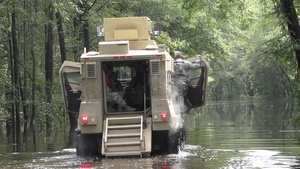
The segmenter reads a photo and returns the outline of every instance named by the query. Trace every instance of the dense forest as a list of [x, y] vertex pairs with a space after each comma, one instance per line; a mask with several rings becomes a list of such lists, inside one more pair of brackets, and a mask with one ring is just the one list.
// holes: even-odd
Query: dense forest
[[182, 51], [187, 58], [199, 54], [203, 55], [210, 64], [207, 101], [262, 99], [268, 100], [279, 99], [297, 99], [300, 95], [299, 71], [300, 59], [300, 29], [297, 17], [297, 12], [300, 4], [300, 0], [181, 0], [42, 0], [0, 0], [0, 60], [2, 64], [0, 72], [0, 116], [5, 119], [10, 119], [15, 124], [14, 129], [17, 133], [21, 133], [20, 118], [28, 122], [31, 126], [51, 128], [50, 126], [61, 124], [64, 114], [63, 104], [58, 75], [58, 70], [64, 60], [78, 61], [85, 46], [89, 50], [96, 50], [99, 39], [96, 35], [96, 26], [102, 24], [103, 18], [108, 17], [139, 16], [148, 16], [153, 22], [153, 27], [161, 31], [160, 36], [153, 37], [159, 43], [167, 44], [171, 54], [176, 50]]

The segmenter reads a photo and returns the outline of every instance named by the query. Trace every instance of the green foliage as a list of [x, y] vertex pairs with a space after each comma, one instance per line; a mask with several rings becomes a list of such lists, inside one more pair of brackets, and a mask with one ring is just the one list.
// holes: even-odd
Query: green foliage
[[[213, 0], [124, 0], [82, 1], [78, 0], [68, 1], [39, 1], [21, 0], [14, 3], [7, 1], [0, 4], [0, 60], [2, 64], [0, 71], [0, 94], [0, 111], [10, 115], [8, 105], [14, 101], [9, 98], [10, 93], [15, 92], [12, 83], [10, 59], [11, 55], [10, 43], [11, 37], [11, 22], [10, 17], [15, 5], [16, 12], [18, 36], [18, 47], [20, 51], [20, 61], [19, 65], [22, 87], [26, 94], [29, 108], [34, 104], [37, 110], [35, 125], [45, 126], [45, 115], [50, 116], [54, 124], [62, 124], [64, 115], [58, 73], [61, 63], [56, 19], [50, 23], [53, 27], [55, 36], [54, 43], [54, 60], [53, 99], [51, 103], [46, 103], [45, 84], [45, 63], [44, 59], [45, 49], [45, 24], [49, 22], [44, 11], [48, 3], [52, 2], [56, 12], [60, 12], [63, 19], [64, 36], [66, 45], [67, 60], [78, 61], [84, 47], [83, 34], [83, 24], [88, 23], [90, 50], [97, 50], [97, 44], [99, 40], [96, 36], [96, 25], [102, 24], [103, 18], [108, 17], [137, 16], [148, 16], [161, 32], [160, 36], [152, 37], [160, 44], [166, 44], [171, 54], [176, 50], [182, 51], [186, 57], [192, 57], [196, 54], [202, 54], [210, 64], [209, 75], [208, 100], [230, 100], [253, 99], [257, 98], [270, 99], [288, 97], [300, 97], [300, 87], [297, 78], [297, 67], [294, 54], [295, 42], [291, 41], [286, 26], [286, 22], [278, 7], [279, 1], [253, 0], [239, 0], [235, 1]], [[36, 93], [35, 100], [32, 100], [32, 87], [35, 81], [36, 87]], [[300, 1], [294, 0], [295, 5], [298, 10]], [[35, 79], [32, 73], [35, 64]], [[33, 55], [36, 57], [34, 62]]]

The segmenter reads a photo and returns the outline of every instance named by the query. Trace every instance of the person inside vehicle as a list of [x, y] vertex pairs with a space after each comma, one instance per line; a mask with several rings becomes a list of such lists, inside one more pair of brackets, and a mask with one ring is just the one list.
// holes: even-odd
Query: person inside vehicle
[[134, 67], [136, 74], [134, 78], [132, 80], [130, 84], [130, 87], [133, 89], [138, 89], [143, 87], [144, 86], [145, 76], [144, 77], [145, 73], [145, 65], [141, 64], [136, 64]]
[[117, 92], [122, 98], [123, 96], [123, 92], [122, 87], [120, 83], [117, 79], [117, 73], [113, 71], [113, 66], [110, 64], [106, 65], [106, 66], [104, 70], [105, 70], [105, 80], [107, 85], [113, 92]]
[[123, 111], [121, 110], [128, 111], [135, 111], [136, 109], [127, 105], [127, 104], [123, 98], [123, 92], [118, 90], [115, 83], [114, 84], [113, 73], [113, 69], [112, 65], [106, 65], [105, 69], [104, 67], [105, 77], [105, 81], [107, 86], [106, 90], [107, 102], [109, 103], [113, 103], [113, 107], [117, 109], [117, 111]]
[[148, 90], [145, 88], [148, 87], [144, 85], [148, 84], [146, 82], [146, 78], [145, 73], [146, 65], [142, 63], [138, 63], [133, 66], [136, 73], [136, 74], [132, 80], [129, 85], [125, 90], [125, 97], [128, 104], [133, 107], [137, 108], [137, 110], [143, 110], [144, 108], [144, 97]]

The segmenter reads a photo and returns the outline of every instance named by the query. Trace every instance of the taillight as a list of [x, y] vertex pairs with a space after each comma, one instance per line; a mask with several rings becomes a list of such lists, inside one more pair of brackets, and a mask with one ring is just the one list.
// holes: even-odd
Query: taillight
[[82, 123], [87, 124], [89, 120], [89, 117], [87, 116], [81, 116], [81, 119]]
[[168, 117], [168, 113], [166, 112], [162, 112], [160, 115], [162, 120], [165, 121]]

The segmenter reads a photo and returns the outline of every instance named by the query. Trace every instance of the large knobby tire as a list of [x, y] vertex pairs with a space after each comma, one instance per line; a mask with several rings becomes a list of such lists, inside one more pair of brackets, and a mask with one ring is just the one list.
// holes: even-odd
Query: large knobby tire
[[99, 150], [99, 146], [101, 145], [98, 144], [97, 137], [94, 135], [79, 134], [77, 135], [76, 144], [76, 152], [77, 156], [84, 156], [84, 157], [88, 156], [92, 156], [100, 154]]
[[167, 143], [168, 154], [178, 154], [179, 150], [179, 145], [180, 147], [179, 142], [180, 144], [179, 139], [179, 135], [178, 131], [174, 132], [176, 131], [169, 131], [168, 137], [167, 141], [166, 145]]
[[183, 137], [179, 137], [181, 132], [182, 131], [175, 129], [177, 130], [163, 131], [159, 131], [153, 132], [152, 139], [152, 154], [178, 154], [181, 143], [183, 139], [180, 139]]
[[180, 150], [183, 150], [185, 146], [186, 142], [186, 127], [184, 126], [181, 131], [182, 131], [180, 134]]
[[76, 138], [76, 155], [79, 156], [84, 156], [86, 151], [87, 151], [86, 148], [86, 146], [84, 144], [83, 137], [85, 137], [80, 134], [78, 134]]

